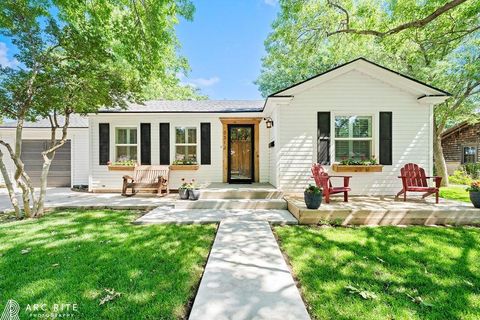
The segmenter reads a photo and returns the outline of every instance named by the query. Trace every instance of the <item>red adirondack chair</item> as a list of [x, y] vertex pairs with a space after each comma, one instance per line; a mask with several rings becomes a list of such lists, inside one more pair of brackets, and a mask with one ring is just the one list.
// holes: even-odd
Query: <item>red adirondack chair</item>
[[[340, 193], [344, 193], [344, 202], [348, 202], [348, 192], [352, 190], [349, 186], [349, 183], [351, 176], [333, 176], [328, 174], [324, 169], [321, 164], [313, 164], [311, 169], [313, 177], [317, 186], [323, 189], [323, 194], [326, 203], [330, 203], [330, 195]], [[331, 178], [343, 178], [343, 187], [333, 187], [331, 182]]]
[[[417, 165], [418, 164], [408, 163], [401, 170], [401, 176], [398, 177], [402, 179], [402, 183], [403, 187], [399, 193], [398, 191], [397, 197], [403, 194], [404, 201], [406, 201], [407, 192], [424, 192], [422, 199], [434, 193], [436, 197], [436, 202], [438, 205], [439, 199], [439, 190], [442, 178], [437, 176], [430, 177], [425, 175], [425, 170]], [[429, 186], [426, 179], [434, 179], [435, 187]]]

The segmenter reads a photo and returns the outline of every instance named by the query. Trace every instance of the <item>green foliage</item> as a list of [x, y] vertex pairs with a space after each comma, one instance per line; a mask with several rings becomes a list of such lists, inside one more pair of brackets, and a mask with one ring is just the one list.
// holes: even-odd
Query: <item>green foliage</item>
[[274, 227], [283, 251], [287, 255], [293, 271], [298, 281], [311, 316], [315, 319], [366, 319], [370, 320], [399, 319], [480, 319], [480, 297], [478, 293], [480, 286], [478, 257], [480, 256], [480, 232], [479, 228], [383, 227], [341, 228], [290, 226]]
[[[15, 57], [19, 62], [20, 68], [1, 68], [0, 73], [0, 102], [2, 106], [0, 116], [15, 119], [26, 117], [29, 121], [39, 117], [45, 117], [54, 112], [61, 114], [74, 112], [82, 114], [94, 112], [101, 107], [125, 106], [126, 102], [140, 100], [146, 95], [168, 95], [173, 91], [180, 91], [176, 94], [181, 96], [178, 80], [174, 75], [188, 70], [186, 59], [177, 56], [178, 43], [174, 28], [180, 16], [191, 20], [194, 9], [189, 0], [147, 1], [129, 0], [93, 2], [57, 0], [53, 1], [6, 0], [0, 3], [0, 34], [10, 39], [18, 51]], [[154, 81], [162, 84], [162, 93], [156, 93], [156, 89], [150, 89], [147, 94], [144, 89]], [[195, 95], [189, 91], [189, 97]]]
[[453, 174], [449, 176], [449, 182], [455, 184], [467, 185], [471, 183], [472, 179], [471, 177], [466, 171], [462, 170], [455, 170]]
[[464, 186], [451, 186], [447, 187], [444, 187], [440, 188], [439, 196], [445, 199], [455, 200], [470, 203], [470, 200], [469, 195]]
[[309, 185], [305, 190], [306, 194], [307, 193], [319, 194], [323, 192], [322, 188], [319, 187], [315, 185], [309, 184]]
[[353, 158], [345, 159], [341, 160], [340, 163], [342, 165], [376, 165], [377, 163], [377, 162], [376, 158], [372, 157], [373, 158], [362, 160], [358, 160]]
[[73, 318], [78, 319], [182, 319], [186, 317], [189, 303], [194, 296], [215, 234], [215, 225], [186, 226], [168, 225], [135, 226], [130, 222], [140, 214], [134, 211], [94, 210], [70, 210], [53, 213], [40, 219], [14, 222], [0, 224], [0, 289], [3, 305], [8, 297], [14, 298], [21, 306], [20, 319], [34, 318], [24, 311], [27, 304], [46, 304], [48, 309], [47, 316], [55, 304], [66, 303], [77, 303], [78, 309]]
[[[423, 1], [368, 0], [366, 1], [281, 0], [281, 9], [272, 26], [273, 30], [264, 43], [268, 54], [263, 58], [261, 74], [256, 83], [264, 96], [353, 59], [361, 56], [428, 83], [451, 92], [454, 96], [436, 109], [436, 119], [441, 132], [446, 121], [456, 122], [471, 117], [478, 99], [474, 93], [478, 93], [480, 82], [479, 21], [480, 1], [468, 1], [440, 16], [422, 28], [411, 28], [395, 34], [384, 36], [377, 36], [334, 32], [345, 27], [346, 21], [345, 13], [333, 4], [341, 5], [348, 13], [349, 28], [357, 30], [373, 30], [386, 31], [403, 23], [425, 17], [446, 2], [441, 0]], [[465, 98], [464, 95], [468, 88], [470, 90]]]
[[468, 163], [464, 165], [464, 168], [466, 172], [471, 177], [474, 179], [480, 178], [480, 162], [476, 162], [478, 163]]
[[469, 186], [470, 187], [466, 188], [466, 191], [471, 192], [480, 192], [480, 180], [476, 181], [472, 181]]

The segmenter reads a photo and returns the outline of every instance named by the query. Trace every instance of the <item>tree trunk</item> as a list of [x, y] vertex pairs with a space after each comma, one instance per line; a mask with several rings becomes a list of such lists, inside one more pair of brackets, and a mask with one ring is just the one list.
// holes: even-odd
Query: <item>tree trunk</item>
[[54, 153], [53, 153], [51, 159], [50, 157], [49, 159], [47, 155], [44, 156], [44, 162], [42, 167], [42, 171], [40, 179], [40, 190], [38, 198], [36, 203], [34, 212], [34, 216], [40, 216], [44, 214], [44, 205], [46, 196], [47, 184], [47, 179], [52, 159], [53, 161]]
[[3, 160], [3, 154], [1, 150], [0, 151], [0, 170], [2, 174], [6, 187], [8, 191], [10, 200], [14, 209], [15, 213], [17, 219], [20, 219], [22, 215], [21, 214], [21, 210], [18, 203], [18, 200], [15, 194], [14, 188], [7, 170], [5, 164]]
[[436, 175], [442, 177], [441, 187], [442, 186], [448, 186], [449, 182], [448, 179], [448, 175], [446, 162], [443, 153], [443, 149], [441, 143], [441, 133], [439, 133], [435, 130], [433, 142], [434, 160], [435, 161]]

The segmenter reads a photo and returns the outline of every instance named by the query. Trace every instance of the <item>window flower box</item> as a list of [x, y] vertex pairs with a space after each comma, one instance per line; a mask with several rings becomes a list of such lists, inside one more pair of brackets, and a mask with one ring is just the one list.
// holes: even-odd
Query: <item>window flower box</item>
[[134, 171], [135, 166], [133, 165], [118, 165], [110, 164], [112, 165], [108, 165], [108, 170], [111, 171]]
[[382, 172], [383, 168], [383, 165], [376, 165], [372, 164], [362, 165], [348, 165], [338, 164], [334, 163], [333, 165], [332, 163], [332, 170], [336, 172]]
[[173, 164], [171, 165], [170, 166], [170, 170], [197, 170], [199, 169], [199, 165], [197, 164]]

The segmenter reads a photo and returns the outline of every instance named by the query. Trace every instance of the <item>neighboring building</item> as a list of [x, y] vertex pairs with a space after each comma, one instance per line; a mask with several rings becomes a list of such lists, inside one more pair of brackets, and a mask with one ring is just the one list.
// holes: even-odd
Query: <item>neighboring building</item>
[[212, 182], [268, 182], [286, 192], [302, 192], [306, 185], [312, 182], [310, 169], [313, 162], [321, 162], [331, 172], [331, 164], [347, 157], [362, 158], [376, 157], [383, 166], [382, 172], [346, 173], [351, 176], [352, 194], [396, 194], [401, 187], [401, 182], [397, 177], [402, 166], [410, 162], [418, 164], [431, 174], [433, 170], [433, 107], [447, 98], [450, 94], [360, 58], [271, 95], [264, 101], [150, 101], [142, 105], [133, 104], [125, 110], [102, 110], [97, 114], [89, 114], [89, 147], [81, 151], [89, 157], [88, 181], [90, 192], [120, 191], [123, 176], [130, 172], [110, 170], [109, 162], [133, 160], [143, 164], [157, 164], [172, 165], [174, 161], [181, 160], [198, 164], [190, 167], [171, 167], [170, 186], [177, 189], [183, 179], [195, 178], [200, 185]]
[[[56, 152], [55, 158], [51, 165], [48, 183], [49, 187], [70, 187], [76, 185], [87, 185], [89, 176], [88, 131], [88, 118], [73, 114], [70, 118], [70, 126], [68, 130], [68, 142]], [[47, 148], [51, 133], [51, 127], [48, 119], [42, 119], [36, 122], [28, 122], [24, 123], [22, 150], [22, 159], [34, 185], [38, 186], [40, 182], [40, 177], [43, 160], [40, 153]], [[0, 139], [4, 140], [14, 146], [16, 122], [7, 122], [0, 125]], [[8, 171], [13, 175], [14, 171], [14, 166], [8, 154], [6, 149], [2, 149]], [[61, 129], [57, 129], [57, 137], [61, 139]], [[59, 124], [63, 126], [63, 118], [59, 116]], [[0, 173], [0, 184], [3, 184], [3, 178]]]
[[442, 133], [442, 143], [443, 153], [446, 161], [449, 174], [451, 174], [462, 165], [466, 163], [474, 163], [479, 161], [480, 151], [480, 121], [474, 123], [464, 122], [450, 128]]

